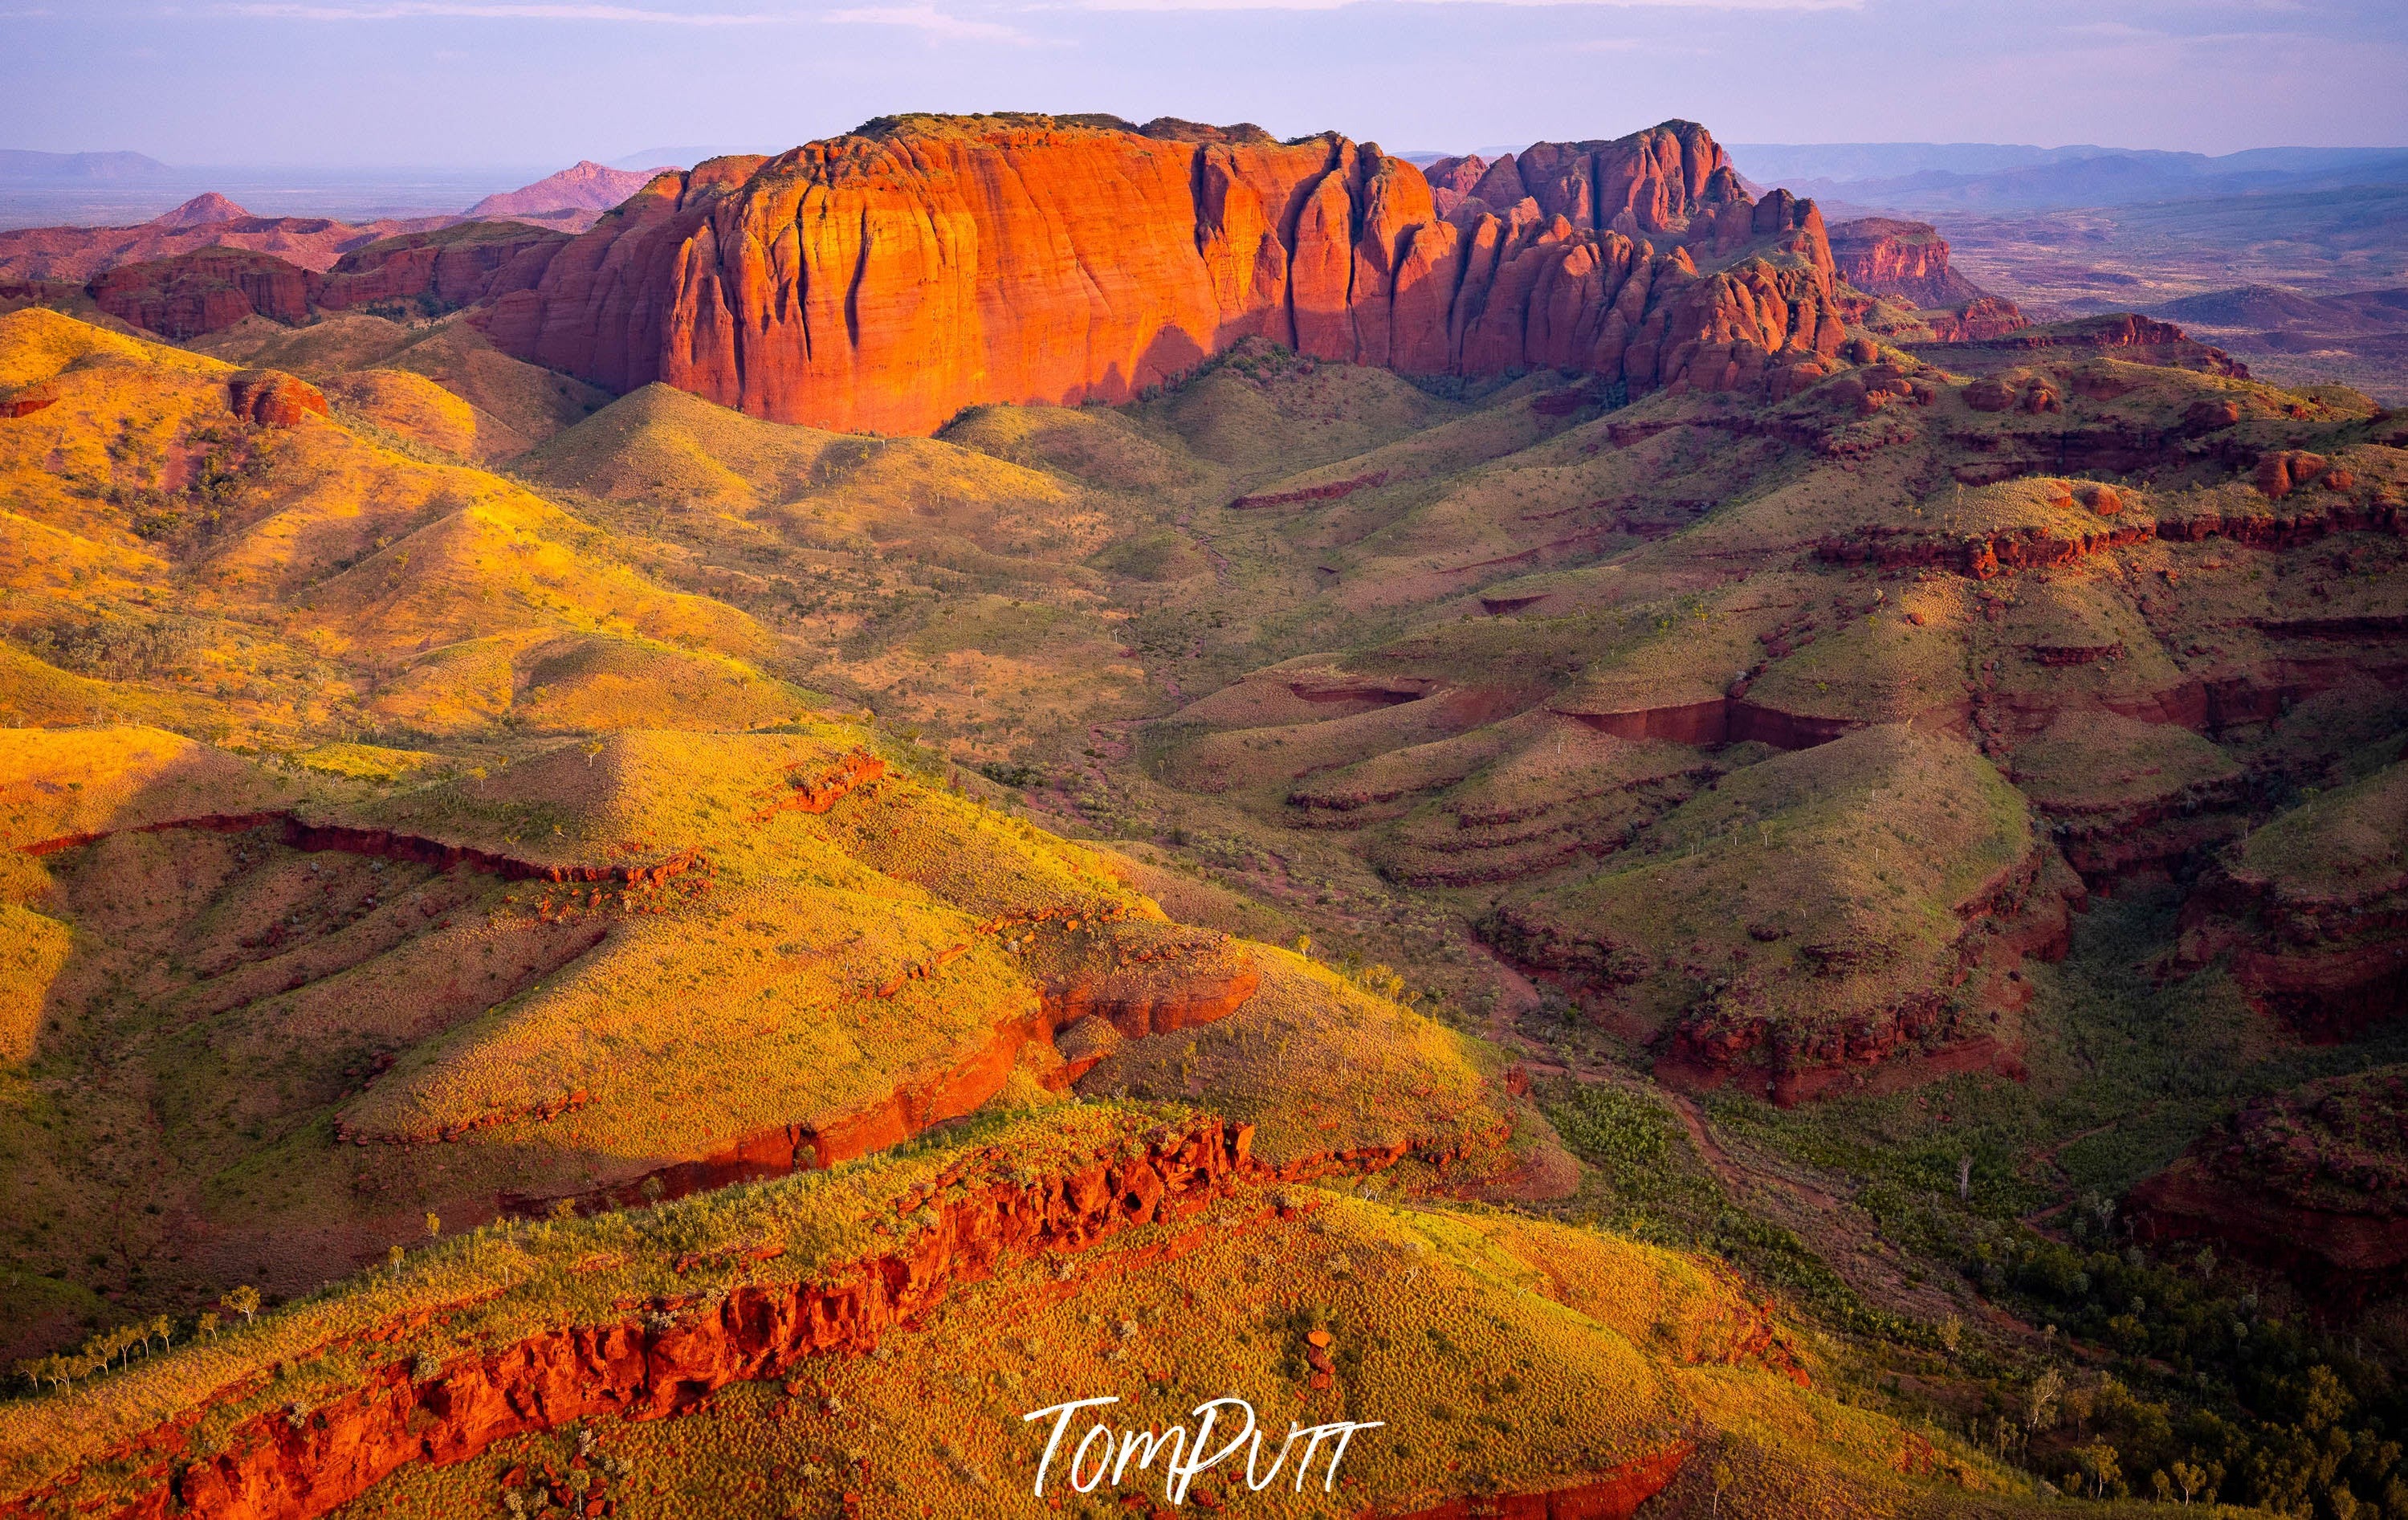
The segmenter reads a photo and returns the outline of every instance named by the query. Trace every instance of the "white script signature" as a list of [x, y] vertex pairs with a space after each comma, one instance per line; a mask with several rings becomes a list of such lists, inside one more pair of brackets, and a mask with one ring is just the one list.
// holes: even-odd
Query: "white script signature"
[[[1307, 1427], [1293, 1423], [1268, 1472], [1255, 1475], [1263, 1439], [1251, 1403], [1229, 1395], [1199, 1404], [1191, 1412], [1197, 1422], [1191, 1441], [1185, 1427], [1175, 1425], [1158, 1434], [1150, 1429], [1115, 1431], [1097, 1419], [1073, 1449], [1065, 1477], [1071, 1489], [1084, 1495], [1109, 1481], [1113, 1489], [1122, 1486], [1133, 1461], [1141, 1473], [1160, 1455], [1166, 1463], [1160, 1473], [1166, 1499], [1174, 1507], [1182, 1505], [1194, 1478], [1245, 1450], [1247, 1488], [1259, 1493], [1276, 1481], [1294, 1443], [1301, 1438], [1308, 1441], [1295, 1470], [1295, 1489], [1300, 1492], [1315, 1455], [1326, 1441], [1331, 1442], [1324, 1488], [1330, 1492], [1354, 1433], [1381, 1427], [1385, 1422], [1341, 1421]], [[1032, 1491], [1042, 1498], [1051, 1468], [1079, 1411], [1117, 1403], [1117, 1397], [1108, 1396], [1055, 1404], [1024, 1414], [1024, 1423], [1054, 1417]], [[1206, 1454], [1224, 1415], [1234, 1421], [1241, 1413], [1244, 1425], [1217, 1450]]]

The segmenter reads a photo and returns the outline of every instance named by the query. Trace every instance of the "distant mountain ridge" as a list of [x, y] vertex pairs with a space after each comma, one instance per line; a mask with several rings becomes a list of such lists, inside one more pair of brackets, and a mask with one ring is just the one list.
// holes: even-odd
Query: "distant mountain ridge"
[[171, 166], [141, 153], [125, 151], [96, 151], [60, 153], [18, 150], [0, 150], [0, 181], [18, 181], [40, 184], [64, 184], [165, 179], [177, 173]]
[[1867, 143], [1817, 145], [1784, 144], [1731, 145], [1734, 164], [1754, 179], [1778, 179], [1801, 193], [1859, 205], [1927, 211], [1958, 208], [2006, 209], [2111, 205], [2260, 192], [2328, 189], [2348, 185], [2408, 183], [2408, 148], [2265, 148], [2220, 155], [2080, 145], [2056, 148], [1999, 144]]
[[616, 207], [643, 187], [661, 168], [623, 169], [586, 160], [519, 190], [488, 196], [467, 208], [466, 216], [471, 219], [529, 216], [566, 210], [604, 211]]

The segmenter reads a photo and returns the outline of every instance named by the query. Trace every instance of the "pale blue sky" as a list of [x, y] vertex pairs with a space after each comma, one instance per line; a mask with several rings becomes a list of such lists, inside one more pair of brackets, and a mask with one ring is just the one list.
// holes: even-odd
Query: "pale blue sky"
[[1745, 0], [1731, 5], [1249, 0], [0, 0], [0, 148], [139, 151], [177, 164], [527, 165], [613, 158], [658, 144], [793, 144], [904, 109], [1082, 109], [1258, 122], [1284, 136], [1333, 127], [1399, 151], [1615, 135], [1670, 117], [1692, 117], [1732, 141], [1975, 140], [2228, 151], [2258, 145], [2408, 144], [2408, 5], [2400, 0]]

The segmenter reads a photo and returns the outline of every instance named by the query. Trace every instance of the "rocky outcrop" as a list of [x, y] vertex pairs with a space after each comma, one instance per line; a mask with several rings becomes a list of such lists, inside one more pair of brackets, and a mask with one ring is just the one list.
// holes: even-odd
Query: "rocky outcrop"
[[1374, 471], [1354, 478], [1281, 492], [1238, 496], [1226, 504], [1229, 510], [1255, 509], [1306, 504], [1315, 505], [1342, 498], [1359, 490], [1375, 489], [1386, 483], [1389, 472]]
[[1494, 166], [1445, 212], [1414, 165], [1332, 134], [1288, 144], [1158, 122], [1142, 131], [1103, 119], [910, 117], [769, 158], [727, 158], [658, 179], [552, 259], [533, 289], [500, 294], [482, 320], [502, 350], [622, 392], [660, 380], [758, 416], [835, 428], [927, 433], [972, 403], [1123, 401], [1252, 335], [1312, 357], [1389, 366], [1407, 373], [1486, 375], [1539, 366], [1592, 372], [1635, 388], [1743, 389], [1836, 349], [1842, 336], [1820, 213], [1782, 192], [1752, 202], [1704, 128], [1676, 122], [1612, 143], [1541, 144]]
[[[740, 1285], [719, 1294], [638, 1304], [621, 1321], [563, 1326], [502, 1348], [467, 1355], [427, 1376], [408, 1357], [379, 1368], [356, 1391], [311, 1410], [274, 1411], [239, 1424], [207, 1454], [184, 1455], [190, 1430], [168, 1426], [142, 1444], [155, 1487], [116, 1512], [116, 1520], [154, 1520], [171, 1514], [204, 1520], [309, 1520], [347, 1504], [401, 1466], [465, 1461], [501, 1439], [600, 1414], [652, 1420], [677, 1414], [730, 1384], [773, 1378], [810, 1355], [866, 1352], [968, 1283], [985, 1280], [1010, 1262], [1083, 1247], [1125, 1229], [1192, 1212], [1252, 1173], [1251, 1128], [1206, 1116], [1153, 1132], [1139, 1148], [1050, 1174], [998, 1176], [995, 1168], [960, 1179], [967, 1185], [903, 1199], [899, 1213], [920, 1204], [928, 1222], [888, 1255], [819, 1269], [810, 1282]], [[0, 1505], [0, 1517], [47, 1513], [35, 1494]]]
[[178, 341], [220, 330], [255, 314], [290, 324], [306, 320], [318, 293], [320, 277], [274, 256], [236, 249], [209, 248], [162, 260], [120, 265], [94, 278], [85, 291], [103, 311], [127, 323]]
[[308, 415], [327, 416], [329, 409], [323, 394], [311, 384], [283, 371], [265, 369], [240, 371], [227, 380], [227, 407], [236, 417], [259, 426], [290, 427], [299, 424]]
[[2408, 1068], [2395, 1066], [2256, 1098], [2200, 1139], [2175, 1164], [2143, 1181], [2125, 1201], [2135, 1237], [2157, 1243], [2198, 1240], [2286, 1271], [2307, 1285], [2346, 1298], [2392, 1283], [2408, 1261]]
[[2258, 1010], [2315, 1039], [2347, 1039], [2408, 1011], [2408, 870], [2399, 842], [2408, 836], [2408, 759], [2401, 759], [2345, 787], [2304, 800], [2216, 859], [2183, 909], [2178, 943], [2167, 969], [2182, 975], [2226, 957], [2233, 980]]
[[[1135, 1227], [1188, 1219], [1214, 1203], [1253, 1198], [1254, 1218], [1292, 1217], [1304, 1205], [1255, 1190], [1300, 1169], [1268, 1168], [1251, 1155], [1253, 1127], [1204, 1113], [1129, 1137], [1097, 1154], [1032, 1169], [1025, 1156], [991, 1150], [968, 1153], [934, 1177], [880, 1205], [903, 1224], [892, 1246], [866, 1258], [804, 1264], [796, 1280], [779, 1281], [783, 1246], [735, 1244], [677, 1259], [677, 1273], [742, 1264], [745, 1280], [618, 1304], [617, 1317], [559, 1326], [509, 1344], [473, 1347], [442, 1362], [399, 1355], [378, 1365], [376, 1347], [394, 1328], [376, 1326], [346, 1347], [371, 1366], [353, 1389], [308, 1408], [287, 1404], [217, 1430], [191, 1416], [258, 1391], [256, 1381], [215, 1389], [183, 1417], [166, 1422], [108, 1455], [136, 1496], [107, 1512], [113, 1520], [312, 1520], [355, 1500], [400, 1468], [466, 1462], [504, 1440], [603, 1415], [649, 1422], [694, 1411], [722, 1387], [784, 1377], [814, 1357], [872, 1353], [887, 1336], [922, 1319], [964, 1285], [992, 1279], [1020, 1263], [1054, 1255], [1057, 1279], [1074, 1280], [1079, 1252]], [[1425, 1514], [1626, 1515], [1673, 1479], [1693, 1448], [1680, 1441], [1559, 1488], [1426, 1511]], [[1743, 1325], [1725, 1361], [1762, 1367], [1805, 1384], [1805, 1375], [1769, 1322]], [[55, 1486], [0, 1499], [0, 1518], [30, 1520], [76, 1492], [73, 1473]], [[595, 1470], [579, 1489], [592, 1514], [609, 1508], [616, 1481]], [[1319, 1169], [1377, 1170], [1402, 1157], [1402, 1148], [1354, 1159], [1324, 1158]], [[1193, 1227], [1147, 1249], [1177, 1255], [1202, 1238]]]
[[504, 290], [526, 289], [537, 281], [551, 259], [569, 239], [562, 233], [511, 222], [474, 222], [380, 240], [346, 253], [327, 275], [316, 295], [317, 306], [332, 311], [398, 303], [414, 303], [428, 314], [470, 306]]
[[2093, 531], [2061, 531], [2043, 523], [1956, 537], [1901, 528], [1867, 529], [1850, 537], [1818, 539], [1812, 552], [1823, 563], [1896, 568], [1942, 566], [1975, 580], [1989, 580], [2006, 572], [2071, 565], [2151, 539], [2190, 543], [2220, 538], [2259, 549], [2286, 549], [2337, 533], [2358, 531], [2397, 532], [2408, 519], [2397, 504], [2320, 492], [2315, 496], [2286, 509], [2232, 512], [2203, 510], [2155, 519], [2111, 511]]
[[[1761, 1064], [1774, 1102], [1784, 1107], [1817, 1098], [1875, 1067], [1914, 1061], [1916, 1079], [1932, 1080], [1966, 1069], [1988, 1069], [2019, 1081], [2025, 1073], [2017, 1053], [1999, 1044], [1987, 1021], [2001, 997], [2011, 1005], [2029, 995], [2013, 974], [2023, 959], [2060, 960], [2071, 947], [2070, 904], [2081, 892], [2053, 851], [2042, 848], [1975, 897], [1953, 907], [1961, 930], [1925, 986], [1884, 1007], [1869, 1007], [1840, 1022], [1807, 1025], [1767, 1016], [1733, 985], [1682, 1018], [1664, 1040], [1656, 1068], [1658, 1077], [1691, 1085], [1716, 1085], [1736, 1071]], [[1844, 934], [1804, 950], [1816, 975], [1841, 977], [1881, 966], [1886, 947], [1856, 943]]]
[[427, 316], [486, 300], [498, 292], [531, 287], [567, 238], [563, 233], [509, 222], [469, 223], [380, 239], [344, 253], [324, 275], [274, 254], [235, 247], [209, 246], [161, 259], [118, 265], [100, 273], [80, 290], [63, 281], [21, 282], [26, 299], [55, 302], [84, 294], [111, 317], [177, 342], [224, 329], [254, 315], [289, 324], [305, 323], [320, 312], [407, 306]]
[[[1797, 963], [1805, 977], [1845, 995], [1816, 998], [1799, 985], [1773, 986], [1739, 958], [1709, 968], [1703, 949], [1671, 951], [1622, 941], [1532, 898], [1502, 901], [1480, 925], [1481, 936], [1512, 962], [1610, 1010], [1617, 994], [1676, 966], [1689, 985], [1688, 1002], [1656, 1036], [1656, 1077], [1686, 1088], [1717, 1088], [1737, 1077], [1785, 1108], [1879, 1073], [1887, 1085], [1931, 1080], [1967, 1069], [1989, 1069], [2019, 1080], [2024, 1073], [2017, 1053], [2000, 1041], [1997, 1016], [2028, 999], [2018, 968], [2025, 957], [2055, 961], [2071, 948], [2070, 906], [2084, 891], [2053, 849], [2042, 846], [1950, 910], [1959, 927], [1952, 941], [1921, 962], [1903, 961], [1900, 948], [1834, 923], [1800, 949]], [[1751, 923], [1748, 938], [1769, 945], [1797, 931]]]
[[2002, 337], [2033, 324], [2010, 300], [1983, 294], [1953, 309], [1926, 310], [1919, 315], [1936, 341], [1947, 343], [1975, 342]]
[[1949, 245], [1930, 223], [1874, 217], [1836, 223], [1829, 228], [1829, 243], [1836, 272], [1847, 284], [1868, 294], [1895, 298], [1915, 308], [1959, 308], [1977, 300], [1992, 299], [1986, 293], [1949, 266]]
[[1944, 368], [1966, 372], [2097, 353], [2133, 363], [2150, 364], [2244, 380], [2248, 378], [2248, 366], [2216, 348], [2191, 338], [2177, 325], [2130, 313], [2118, 313], [2025, 328], [1980, 340], [1913, 345], [1914, 354]]

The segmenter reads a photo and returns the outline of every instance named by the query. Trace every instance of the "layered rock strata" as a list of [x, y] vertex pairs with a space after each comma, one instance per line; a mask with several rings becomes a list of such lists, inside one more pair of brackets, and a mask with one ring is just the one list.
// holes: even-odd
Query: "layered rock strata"
[[756, 416], [834, 428], [926, 433], [973, 403], [1124, 401], [1253, 335], [1320, 359], [1385, 366], [1408, 374], [1484, 375], [1540, 366], [1593, 372], [1636, 388], [1741, 389], [1835, 351], [1842, 337], [1821, 214], [1783, 192], [1752, 202], [1704, 128], [1676, 122], [1612, 142], [1540, 145], [1485, 169], [1471, 194], [1439, 195], [1415, 165], [1333, 134], [1279, 145], [1254, 134], [1040, 117], [911, 118], [883, 122], [772, 158], [730, 157], [662, 177], [555, 256], [532, 289], [499, 294], [483, 320], [503, 351], [623, 392], [661, 380]]
[[2347, 1039], [2408, 1011], [2408, 760], [2402, 760], [2351, 786], [2298, 807], [2215, 861], [2185, 908], [2172, 969], [2187, 972], [2226, 957], [2233, 978], [2258, 1009], [2316, 1039]]
[[465, 223], [382, 239], [347, 252], [325, 273], [274, 254], [235, 246], [210, 246], [164, 258], [110, 266], [81, 286], [66, 281], [27, 281], [0, 286], [0, 297], [58, 304], [86, 297], [109, 316], [178, 342], [225, 329], [254, 315], [294, 326], [321, 313], [412, 304], [424, 313], [460, 308], [487, 299], [499, 291], [527, 288], [538, 280], [550, 259], [568, 240], [562, 233], [514, 223]]
[[2289, 1272], [2313, 1286], [2347, 1297], [2392, 1280], [2408, 1260], [2408, 1069], [2395, 1066], [2261, 1097], [2201, 1138], [2174, 1164], [2143, 1182], [2127, 1199], [2127, 1212], [2137, 1237], [2160, 1243], [2198, 1240]]
[[[1029, 1258], [1075, 1253], [1135, 1227], [1175, 1221], [1279, 1176], [1251, 1157], [1252, 1127], [1203, 1114], [1081, 1163], [1033, 1172], [1013, 1156], [975, 1155], [930, 1185], [892, 1200], [895, 1213], [919, 1223], [894, 1249], [863, 1259], [820, 1264], [805, 1281], [744, 1281], [718, 1291], [623, 1303], [620, 1319], [565, 1325], [508, 1345], [475, 1348], [436, 1366], [401, 1356], [370, 1372], [359, 1387], [309, 1408], [288, 1406], [242, 1420], [197, 1451], [194, 1420], [169, 1421], [111, 1455], [137, 1472], [138, 1496], [112, 1511], [114, 1520], [151, 1520], [171, 1514], [207, 1520], [308, 1520], [341, 1508], [404, 1466], [464, 1462], [508, 1438], [601, 1415], [655, 1421], [693, 1410], [722, 1387], [779, 1377], [814, 1356], [863, 1354], [925, 1315], [960, 1288]], [[1681, 1441], [1536, 1498], [1535, 1514], [1626, 1515], [1673, 1479], [1692, 1447]], [[1757, 1324], [1732, 1358], [1806, 1379], [1768, 1325]], [[75, 1480], [62, 1489], [12, 1496], [0, 1503], [0, 1518], [45, 1514]], [[1398, 1158], [1385, 1154], [1351, 1162], [1350, 1170], [1375, 1170]], [[678, 1271], [724, 1263], [709, 1255], [681, 1259]], [[783, 1252], [769, 1246], [740, 1259], [767, 1263]], [[227, 1402], [251, 1390], [237, 1384], [213, 1396]], [[1264, 1212], [1295, 1207], [1266, 1198]]]
[[1896, 298], [1916, 308], [1961, 307], [1988, 294], [1951, 266], [1949, 245], [1929, 223], [1874, 217], [1836, 223], [1828, 231], [1835, 269], [1845, 283], [1868, 294]]

